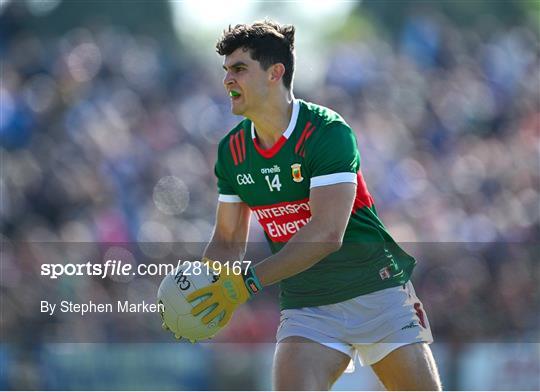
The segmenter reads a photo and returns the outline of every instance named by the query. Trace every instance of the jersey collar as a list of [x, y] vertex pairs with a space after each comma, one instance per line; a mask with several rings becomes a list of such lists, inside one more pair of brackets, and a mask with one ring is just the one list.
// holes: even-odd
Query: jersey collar
[[287, 128], [283, 133], [280, 138], [271, 148], [267, 149], [263, 148], [259, 143], [256, 135], [255, 128], [253, 121], [251, 123], [251, 134], [253, 141], [255, 147], [259, 154], [266, 158], [270, 158], [277, 154], [277, 153], [285, 143], [288, 139], [294, 130], [296, 126], [298, 118], [300, 106], [298, 99], [293, 99], [293, 108], [291, 118], [289, 124]]

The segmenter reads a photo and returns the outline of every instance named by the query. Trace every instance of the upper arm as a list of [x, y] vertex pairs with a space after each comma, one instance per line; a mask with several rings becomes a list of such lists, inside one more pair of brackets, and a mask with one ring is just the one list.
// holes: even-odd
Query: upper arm
[[241, 199], [238, 195], [236, 187], [229, 169], [234, 164], [230, 161], [230, 157], [226, 152], [228, 147], [223, 142], [219, 144], [218, 155], [214, 170], [217, 180], [217, 184], [219, 195], [219, 200], [213, 237], [213, 240], [224, 244], [241, 243], [246, 243], [249, 226], [250, 209]]
[[310, 204], [313, 222], [321, 222], [321, 229], [327, 231], [332, 239], [341, 239], [348, 223], [356, 195], [357, 175], [360, 164], [360, 158], [354, 134], [350, 128], [344, 122], [338, 122], [327, 126], [307, 148], [306, 160], [311, 172], [310, 187]]
[[321, 229], [325, 230], [332, 241], [341, 241], [350, 217], [356, 193], [356, 184], [351, 182], [344, 182], [331, 185], [314, 187], [310, 192], [310, 205], [312, 217], [311, 220], [314, 224], [320, 224]]

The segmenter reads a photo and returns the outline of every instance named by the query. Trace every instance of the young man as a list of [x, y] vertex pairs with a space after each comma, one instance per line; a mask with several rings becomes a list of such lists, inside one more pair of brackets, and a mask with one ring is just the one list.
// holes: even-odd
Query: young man
[[280, 282], [281, 323], [278, 330], [273, 372], [274, 388], [280, 390], [325, 390], [331, 387], [357, 352], [363, 365], [370, 365], [386, 388], [402, 390], [437, 390], [441, 387], [435, 363], [428, 344], [432, 339], [427, 318], [409, 280], [415, 261], [394, 242], [379, 218], [359, 168], [360, 158], [353, 132], [340, 115], [326, 108], [294, 98], [292, 91], [294, 67], [294, 27], [264, 21], [227, 29], [217, 44], [217, 52], [224, 57], [224, 85], [231, 99], [232, 113], [246, 117], [220, 142], [215, 172], [218, 180], [219, 202], [214, 233], [204, 256], [210, 260], [241, 260], [245, 253], [250, 213], [254, 213], [262, 227], [273, 251], [273, 255], [254, 266], [244, 275], [235, 275], [223, 268], [219, 281], [190, 295], [189, 301], [204, 299], [193, 308], [193, 313], [209, 312], [202, 320], [207, 323], [218, 317], [221, 325], [226, 325], [236, 307], [268, 285]]

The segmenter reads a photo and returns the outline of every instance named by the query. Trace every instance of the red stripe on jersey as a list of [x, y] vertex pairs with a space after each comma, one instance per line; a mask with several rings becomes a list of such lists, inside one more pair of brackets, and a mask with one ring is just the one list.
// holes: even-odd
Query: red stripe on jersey
[[315, 127], [312, 127], [310, 131], [306, 134], [304, 142], [304, 144], [311, 135], [315, 129]]
[[244, 158], [243, 157], [244, 161], [246, 157], [246, 149], [245, 142], [244, 129], [241, 129], [240, 133], [242, 149], [242, 153]]
[[370, 207], [374, 204], [374, 200], [368, 191], [366, 183], [362, 175], [361, 171], [357, 171], [357, 187], [356, 194], [351, 214], [354, 213], [359, 209], [366, 207]]
[[[300, 156], [304, 157], [305, 155], [305, 146], [306, 142], [310, 136], [311, 136], [315, 129], [315, 127], [311, 127], [310, 129], [303, 133], [303, 139], [299, 141], [299, 142], [297, 145], [298, 148], [298, 144], [301, 144], [297, 151], [296, 151]], [[307, 124], [311, 125], [310, 123]]]
[[275, 155], [276, 155], [287, 140], [287, 139], [283, 134], [280, 138], [270, 149], [266, 149], [261, 146], [260, 146], [259, 142], [257, 138], [254, 138], [253, 141], [255, 147], [258, 153], [265, 158], [271, 158]]
[[297, 154], [299, 150], [309, 129], [311, 126], [311, 122], [308, 121], [295, 147], [295, 151]]
[[235, 152], [234, 145], [234, 135], [232, 135], [230, 136], [229, 145], [231, 153], [235, 166], [239, 165], [238, 164], [238, 161], [237, 156]]
[[236, 133], [234, 136], [236, 148], [236, 150], [238, 154], [238, 159], [239, 163], [244, 162], [242, 161], [246, 158], [242, 155], [242, 150], [240, 144], [240, 140], [239, 133]]
[[311, 135], [315, 129], [315, 127], [313, 127], [310, 131], [306, 133], [305, 137], [299, 152], [299, 155], [303, 157], [305, 156], [305, 144], [308, 139]]

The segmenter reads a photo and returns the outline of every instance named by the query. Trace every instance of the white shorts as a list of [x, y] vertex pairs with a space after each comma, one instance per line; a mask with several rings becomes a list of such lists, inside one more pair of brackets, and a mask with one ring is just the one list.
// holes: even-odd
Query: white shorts
[[335, 304], [294, 309], [286, 309], [281, 312], [281, 319], [277, 334], [277, 342], [291, 336], [297, 336], [304, 337], [346, 354], [351, 357], [350, 370], [357, 352], [361, 366], [371, 365], [379, 361], [391, 352], [399, 347], [412, 343], [421, 342], [431, 343], [433, 340], [429, 323], [421, 302], [416, 295], [411, 282], [407, 282], [405, 285], [381, 290]]

